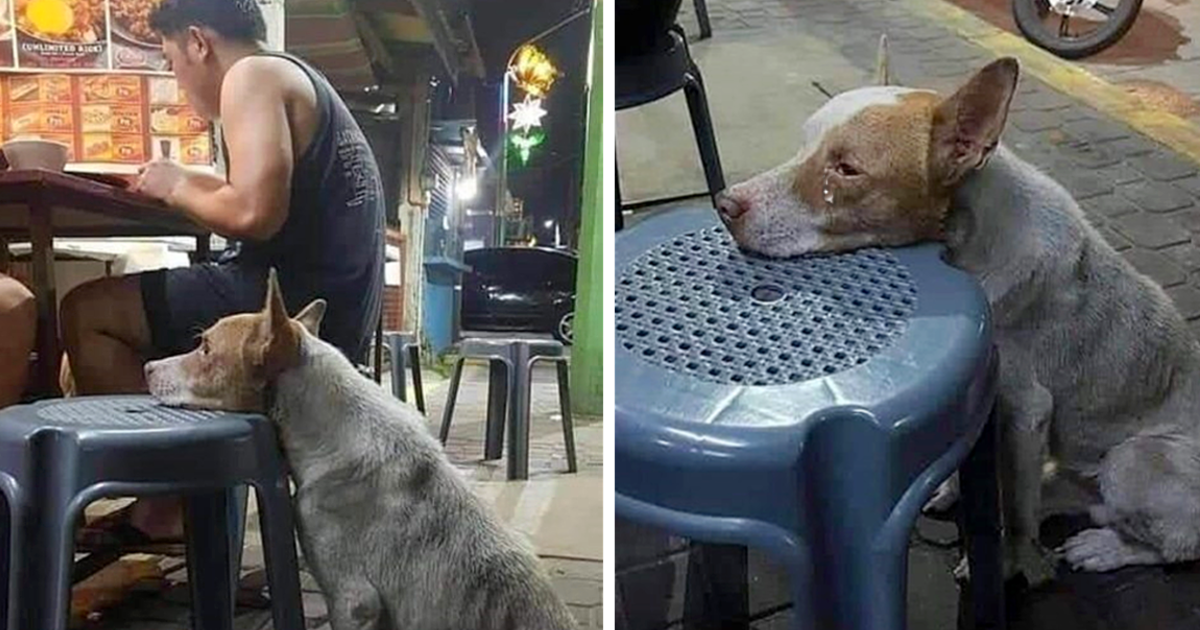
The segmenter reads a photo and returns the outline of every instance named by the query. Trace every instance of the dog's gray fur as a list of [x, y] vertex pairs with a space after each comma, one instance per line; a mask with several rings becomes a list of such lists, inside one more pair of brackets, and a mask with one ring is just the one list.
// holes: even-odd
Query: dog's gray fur
[[[1044, 464], [1053, 460], [1062, 471], [1089, 481], [1098, 500], [1090, 511], [1096, 526], [1069, 539], [1060, 551], [1074, 568], [1101, 571], [1132, 565], [1200, 559], [1200, 348], [1164, 291], [1118, 254], [1088, 222], [1077, 204], [1063, 187], [1001, 145], [982, 154], [974, 170], [956, 182], [943, 223], [949, 261], [979, 279], [992, 309], [1000, 361], [997, 410], [1003, 436], [1002, 463], [1008, 572], [1022, 571], [1033, 584], [1053, 576], [1051, 557], [1037, 542]], [[905, 235], [876, 233], [903, 224], [906, 208], [885, 225], [861, 225], [859, 234], [838, 234], [833, 241], [820, 231], [828, 215], [798, 195], [794, 178], [813, 173], [803, 168], [806, 160], [827, 159], [818, 149], [833, 123], [844, 124], [867, 105], [895, 106], [901, 92], [876, 88], [839, 95], [808, 120], [802, 152], [791, 162], [732, 187], [717, 201], [723, 218], [742, 247], [769, 255], [792, 255], [843, 243], [894, 244]], [[1016, 62], [1001, 60], [978, 73], [967, 91], [978, 105], [981, 96], [993, 99], [992, 110], [966, 118], [967, 123], [999, 121], [992, 129], [998, 138], [1016, 81]], [[973, 136], [967, 147], [994, 146], [989, 136]], [[896, 168], [896, 160], [874, 160], [872, 168]], [[944, 505], [949, 493], [943, 492], [936, 501]], [[872, 134], [896, 131], [876, 127]]]
[[533, 553], [522, 539], [503, 526], [446, 458], [439, 443], [428, 433], [421, 415], [357, 373], [349, 361], [335, 348], [308, 333], [303, 335], [301, 364], [282, 373], [276, 382], [269, 416], [277, 424], [297, 488], [295, 501], [303, 551], [328, 601], [333, 630], [562, 630], [576, 627], [571, 614], [556, 596]]
[[[1078, 205], [1063, 187], [1001, 146], [985, 168], [966, 179], [955, 193], [946, 231], [950, 262], [978, 277], [992, 307], [1001, 364], [998, 403], [1005, 446], [1004, 485], [1014, 535], [1026, 537], [1024, 554], [1037, 534], [1043, 460], [1050, 454], [1062, 468], [1097, 480], [1103, 503], [1092, 510], [1100, 529], [1083, 532], [1063, 547], [1066, 559], [1077, 568], [1105, 571], [1125, 565], [1181, 561], [1200, 557], [1200, 349], [1167, 295], [1153, 281], [1136, 271], [1087, 221]], [[1018, 562], [1035, 579], [1043, 576], [1026, 556]]]

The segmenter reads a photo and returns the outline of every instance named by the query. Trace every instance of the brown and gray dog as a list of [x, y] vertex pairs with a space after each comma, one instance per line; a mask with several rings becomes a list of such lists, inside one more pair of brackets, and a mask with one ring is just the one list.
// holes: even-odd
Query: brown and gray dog
[[289, 319], [272, 270], [264, 311], [226, 317], [202, 334], [199, 347], [191, 353], [147, 364], [146, 374], [150, 392], [168, 404], [266, 413], [276, 425], [296, 485], [295, 506], [302, 549], [327, 600], [333, 630], [462, 630], [568, 630], [576, 627], [572, 616], [553, 591], [534, 554], [517, 534], [506, 529], [447, 460], [439, 443], [428, 433], [423, 416], [359, 373], [337, 349], [315, 336], [326, 305], [317, 300]]
[[948, 261], [978, 278], [992, 308], [1001, 365], [997, 405], [1003, 437], [1002, 472], [1008, 573], [1023, 572], [1032, 584], [1052, 577], [1054, 556], [1037, 544], [1044, 467], [1053, 467], [1084, 480], [1092, 492], [1092, 527], [1069, 539], [1058, 552], [1077, 570], [1106, 571], [1129, 565], [1175, 562], [1200, 558], [1200, 348], [1162, 288], [1138, 272], [1106, 243], [1065, 189], [998, 143], [1018, 80], [1018, 62], [1008, 57], [987, 65], [947, 98], [930, 91], [881, 86], [855, 90], [836, 96], [806, 121], [799, 155], [780, 166], [729, 188], [718, 200], [720, 214], [740, 248], [777, 258], [871, 246], [898, 246], [931, 239], [945, 241]]

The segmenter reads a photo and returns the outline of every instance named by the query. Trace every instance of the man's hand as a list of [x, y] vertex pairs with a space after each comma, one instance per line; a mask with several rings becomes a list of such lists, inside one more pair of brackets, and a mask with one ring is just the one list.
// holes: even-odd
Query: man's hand
[[139, 170], [139, 177], [132, 188], [134, 191], [165, 202], [170, 202], [173, 193], [177, 187], [187, 176], [186, 169], [171, 160], [160, 159], [143, 165]]

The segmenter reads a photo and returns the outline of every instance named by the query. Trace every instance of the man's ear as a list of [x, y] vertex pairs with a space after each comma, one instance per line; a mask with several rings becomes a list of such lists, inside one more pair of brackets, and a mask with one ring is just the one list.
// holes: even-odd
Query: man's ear
[[298, 322], [310, 333], [315, 336], [319, 336], [319, 328], [326, 310], [327, 302], [322, 299], [316, 299], [307, 305], [294, 319]]
[[940, 103], [933, 113], [930, 163], [941, 185], [949, 186], [957, 183], [970, 172], [983, 167], [997, 146], [1017, 84], [1019, 66], [1016, 58], [1006, 57], [990, 63], [975, 74], [957, 92]]

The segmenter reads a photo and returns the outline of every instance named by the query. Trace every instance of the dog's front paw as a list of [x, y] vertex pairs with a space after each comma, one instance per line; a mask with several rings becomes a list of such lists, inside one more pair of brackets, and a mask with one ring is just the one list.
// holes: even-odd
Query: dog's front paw
[[1058, 551], [1072, 568], [1079, 571], [1105, 572], [1136, 564], [1153, 564], [1163, 561], [1154, 550], [1126, 542], [1115, 530], [1108, 528], [1096, 528], [1085, 530], [1068, 539]]
[[1005, 580], [1011, 579], [1019, 574], [1024, 576], [1029, 588], [1034, 588], [1052, 580], [1056, 574], [1056, 560], [1052, 554], [1035, 541], [1027, 541], [1017, 544], [1010, 548], [1005, 565]]
[[923, 509], [923, 513], [930, 514], [944, 513], [951, 510], [959, 500], [960, 493], [957, 475], [953, 475], [940, 484], [933, 496], [926, 504]]

